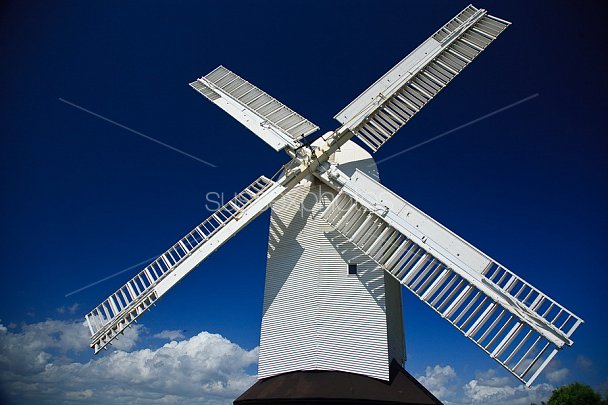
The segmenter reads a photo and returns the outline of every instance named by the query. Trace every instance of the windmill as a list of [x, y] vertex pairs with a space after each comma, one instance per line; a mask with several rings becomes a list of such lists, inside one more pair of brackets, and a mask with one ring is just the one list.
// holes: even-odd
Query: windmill
[[292, 159], [272, 178], [261, 176], [166, 251], [84, 317], [91, 333], [91, 346], [98, 354], [195, 267], [269, 207], [271, 212], [260, 348], [258, 379], [265, 379], [305, 370], [321, 370], [354, 374], [388, 382], [391, 362], [405, 363], [401, 297], [401, 284], [523, 383], [530, 386], [560, 349], [573, 344], [571, 337], [583, 320], [381, 184], [372, 155], [352, 140], [355, 136], [374, 153], [511, 24], [469, 5], [333, 117], [342, 125], [307, 143], [308, 136], [320, 128], [266, 93], [222, 66], [189, 84], [279, 152], [283, 149]]

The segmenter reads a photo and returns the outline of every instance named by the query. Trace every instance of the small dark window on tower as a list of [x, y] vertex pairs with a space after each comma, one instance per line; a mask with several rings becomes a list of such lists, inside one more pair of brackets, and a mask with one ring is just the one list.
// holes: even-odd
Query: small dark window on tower
[[351, 275], [356, 275], [357, 273], [357, 264], [348, 264], [348, 274]]

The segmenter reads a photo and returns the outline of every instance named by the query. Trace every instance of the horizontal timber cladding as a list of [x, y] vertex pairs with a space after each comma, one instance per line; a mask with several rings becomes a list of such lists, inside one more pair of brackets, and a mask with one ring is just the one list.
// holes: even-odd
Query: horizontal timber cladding
[[[327, 186], [305, 180], [273, 204], [270, 225], [258, 378], [299, 370], [334, 370], [360, 374], [385, 380], [389, 379], [389, 355], [384, 280], [384, 271], [321, 218], [319, 213], [333, 200], [334, 194]], [[348, 263], [357, 263], [357, 275], [347, 274]]]

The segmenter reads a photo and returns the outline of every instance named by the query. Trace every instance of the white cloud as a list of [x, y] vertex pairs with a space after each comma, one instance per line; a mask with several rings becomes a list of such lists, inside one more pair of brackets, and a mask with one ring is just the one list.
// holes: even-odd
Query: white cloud
[[527, 388], [522, 384], [517, 382], [513, 382], [513, 378], [506, 375], [502, 376], [493, 368], [485, 372], [477, 374], [476, 378], [464, 385], [463, 389], [464, 395], [462, 403], [473, 404], [518, 405], [528, 405], [531, 403], [539, 403], [542, 401], [546, 401], [553, 391], [554, 387], [548, 384], [540, 384]]
[[61, 356], [69, 351], [77, 353], [88, 348], [88, 330], [78, 322], [68, 322], [52, 320], [47, 321], [31, 324], [23, 324], [19, 333], [8, 332], [0, 335], [0, 369], [23, 375], [29, 375], [43, 371], [47, 363], [53, 356], [50, 351], [57, 351]]
[[0, 322], [0, 333], [7, 332], [7, 327], [6, 327], [1, 323], [1, 319]]
[[56, 309], [58, 313], [63, 314], [67, 313], [72, 315], [75, 314], [79, 307], [79, 303], [75, 303], [70, 306], [63, 306], [59, 307]]
[[437, 397], [444, 400], [454, 394], [456, 388], [453, 384], [457, 377], [455, 371], [451, 366], [447, 365], [443, 367], [439, 365], [435, 365], [434, 367], [426, 367], [424, 376], [420, 376], [416, 379]]
[[554, 388], [551, 384], [540, 384], [527, 388], [512, 376], [501, 370], [491, 369], [484, 372], [477, 372], [474, 379], [463, 385], [459, 385], [460, 378], [453, 367], [449, 365], [444, 366], [436, 365], [432, 367], [427, 367], [424, 375], [417, 378], [422, 384], [447, 405], [483, 405], [489, 404], [498, 405], [528, 405], [532, 403], [540, 403], [547, 400]]
[[583, 371], [590, 371], [593, 365], [592, 360], [587, 357], [583, 355], [578, 355], [576, 359], [576, 367]]
[[115, 349], [122, 346], [125, 350], [114, 350], [86, 362], [78, 362], [73, 359], [80, 352], [80, 357], [87, 356], [89, 330], [79, 322], [48, 320], [40, 323], [22, 325], [19, 332], [5, 331], [0, 334], [0, 402], [22, 404], [95, 403], [130, 404], [136, 403], [157, 404], [185, 403], [210, 404], [224, 404], [230, 402], [255, 382], [255, 377], [246, 373], [245, 369], [257, 362], [257, 348], [249, 351], [242, 348], [219, 335], [202, 332], [188, 340], [174, 341], [157, 348], [145, 349], [130, 352], [145, 330], [139, 326], [127, 330], [125, 335], [116, 341]]
[[155, 338], [167, 340], [175, 340], [182, 339], [185, 337], [181, 330], [164, 330], [152, 336]]
[[546, 368], [544, 371], [545, 378], [552, 384], [560, 385], [568, 376], [570, 374], [570, 370], [562, 365], [561, 361], [558, 359], [554, 359]]
[[93, 396], [93, 391], [89, 389], [85, 389], [87, 390], [77, 391], [67, 391], [65, 394], [65, 398], [71, 400], [82, 400], [90, 398]]
[[[116, 339], [112, 341], [111, 349], [127, 351], [132, 350], [136, 345], [139, 339], [141, 334], [145, 331], [145, 327], [140, 324], [133, 325], [133, 323], [130, 327], [123, 331], [123, 335], [121, 335]], [[87, 329], [87, 343], [89, 335]]]
[[565, 368], [560, 368], [546, 373], [546, 377], [548, 381], [554, 384], [557, 384], [565, 380], [565, 379], [569, 374], [569, 369]]

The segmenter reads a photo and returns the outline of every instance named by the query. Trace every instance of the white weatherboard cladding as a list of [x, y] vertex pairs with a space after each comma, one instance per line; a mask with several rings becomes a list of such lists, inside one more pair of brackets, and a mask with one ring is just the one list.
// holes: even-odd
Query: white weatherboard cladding
[[[357, 170], [361, 171], [379, 182], [379, 175], [377, 167], [371, 155], [364, 149], [356, 143], [350, 140], [344, 144], [332, 155], [328, 158], [330, 163], [339, 165], [340, 171], [351, 177]], [[320, 137], [317, 141], [313, 142], [312, 146], [318, 146], [322, 143], [322, 139]]]
[[[335, 196], [330, 188], [316, 181], [305, 180], [273, 204], [271, 218], [261, 337], [258, 378], [299, 370], [334, 370], [355, 373], [388, 380], [390, 359], [383, 270], [346, 239], [320, 218], [319, 214]], [[403, 362], [403, 335], [395, 334], [402, 342], [391, 345], [398, 361]], [[348, 262], [358, 263], [358, 275], [347, 275]], [[391, 297], [390, 302], [400, 302], [400, 290], [396, 297]], [[393, 313], [401, 317], [400, 307], [393, 307]], [[395, 328], [403, 328], [400, 322]]]

